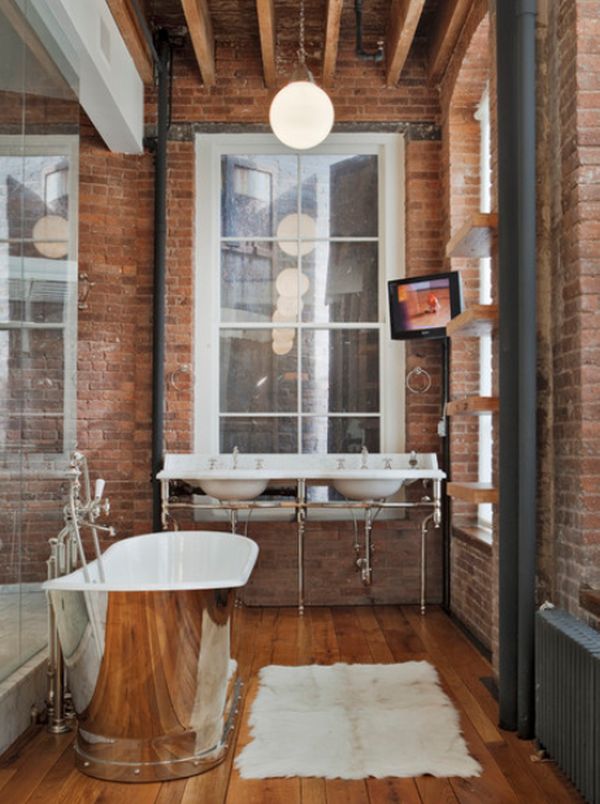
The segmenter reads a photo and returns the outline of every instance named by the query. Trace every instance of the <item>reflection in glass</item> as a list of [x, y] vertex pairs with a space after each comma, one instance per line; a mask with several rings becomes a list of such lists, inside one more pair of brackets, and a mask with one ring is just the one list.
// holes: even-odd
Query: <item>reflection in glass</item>
[[321, 323], [334, 322], [347, 323], [374, 322], [378, 321], [378, 244], [374, 242], [331, 242], [317, 244], [313, 252], [302, 259], [302, 270], [308, 281], [307, 293], [304, 297], [303, 320]]
[[297, 410], [297, 343], [293, 344], [291, 349], [284, 354], [278, 355], [273, 350], [273, 335], [276, 330], [262, 329], [231, 330], [227, 329], [220, 332], [220, 409], [224, 412], [289, 412]]
[[250, 238], [275, 236], [278, 223], [287, 215], [297, 211], [297, 190], [298, 166], [297, 157], [293, 155], [228, 155], [221, 158], [222, 179], [221, 198], [221, 237], [246, 237]]
[[316, 237], [378, 237], [378, 158], [374, 155], [332, 156], [318, 155], [304, 155], [301, 161], [301, 211], [316, 219]]
[[377, 412], [379, 408], [379, 332], [375, 330], [340, 330], [316, 329], [302, 331], [302, 411], [309, 413], [348, 412]]
[[370, 452], [378, 452], [380, 448], [380, 417], [315, 417], [303, 416], [302, 421], [302, 453], [352, 453], [359, 452], [365, 445]]
[[273, 453], [295, 453], [298, 449], [297, 422], [295, 418], [289, 417], [221, 417], [220, 424], [219, 450], [223, 453], [230, 453], [236, 445], [242, 453], [256, 454]]

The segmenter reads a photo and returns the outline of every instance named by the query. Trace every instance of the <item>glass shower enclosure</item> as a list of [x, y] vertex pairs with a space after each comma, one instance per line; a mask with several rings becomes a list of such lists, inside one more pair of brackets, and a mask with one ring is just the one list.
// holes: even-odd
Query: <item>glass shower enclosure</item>
[[72, 86], [56, 66], [60, 61], [55, 43], [39, 24], [33, 1], [10, 0], [0, 6], [0, 683], [44, 648], [47, 642], [46, 599], [39, 587], [47, 575], [48, 540], [60, 531], [69, 455], [75, 445], [76, 399], [77, 267], [77, 208], [79, 105]]

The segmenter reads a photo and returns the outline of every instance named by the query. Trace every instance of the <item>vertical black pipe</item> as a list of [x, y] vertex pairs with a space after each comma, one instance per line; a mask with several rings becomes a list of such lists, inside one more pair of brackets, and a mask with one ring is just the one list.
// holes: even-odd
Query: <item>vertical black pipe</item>
[[442, 443], [442, 467], [447, 476], [443, 486], [442, 507], [442, 555], [443, 577], [443, 607], [446, 612], [450, 613], [451, 603], [451, 532], [450, 499], [446, 492], [446, 485], [451, 480], [450, 473], [451, 462], [450, 457], [450, 418], [446, 413], [446, 407], [450, 397], [450, 358], [451, 342], [450, 338], [443, 338], [442, 343], [442, 405], [441, 418], [444, 423], [444, 435]]
[[518, 253], [519, 276], [518, 281], [519, 350], [518, 357], [519, 385], [519, 548], [518, 552], [519, 592], [518, 633], [518, 735], [526, 739], [533, 737], [534, 717], [534, 633], [536, 546], [536, 487], [537, 475], [536, 430], [537, 390], [536, 377], [537, 363], [536, 272], [536, 88], [535, 43], [536, 0], [518, 0], [516, 23], [517, 69], [517, 173], [519, 206]]
[[164, 440], [165, 372], [165, 305], [166, 281], [167, 195], [167, 148], [169, 117], [171, 48], [167, 32], [163, 30], [159, 34], [158, 42], [157, 131], [155, 157], [154, 248], [153, 297], [153, 353], [152, 376], [152, 437], [153, 531], [161, 530], [161, 507], [160, 484], [156, 479], [156, 475], [162, 467]]
[[499, 698], [501, 727], [518, 730], [521, 737], [530, 737], [533, 721], [533, 631], [535, 567], [536, 405], [535, 162], [535, 0], [504, 0], [496, 4], [497, 21], [499, 276], [500, 331], [499, 336], [500, 407], [499, 426], [500, 453], [499, 560]]
[[499, 485], [500, 489], [499, 520], [499, 718], [501, 727], [513, 730], [517, 727], [518, 603], [518, 506], [519, 496], [518, 383], [517, 355], [519, 338], [518, 323], [519, 300], [517, 296], [518, 263], [517, 230], [518, 225], [516, 159], [516, 114], [515, 103], [516, 69], [514, 28], [516, 0], [503, 0], [496, 4], [497, 64], [498, 202], [498, 297], [500, 313], [499, 334]]

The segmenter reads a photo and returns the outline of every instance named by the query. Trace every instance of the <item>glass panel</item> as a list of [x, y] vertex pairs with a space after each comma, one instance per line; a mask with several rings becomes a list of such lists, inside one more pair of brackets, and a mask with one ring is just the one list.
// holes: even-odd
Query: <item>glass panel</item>
[[222, 330], [220, 336], [220, 409], [224, 412], [291, 412], [297, 410], [297, 332], [292, 328], [241, 330]]
[[[221, 249], [221, 321], [226, 322], [244, 321], [248, 322], [297, 321], [297, 288], [293, 285], [290, 298], [289, 278], [296, 270], [297, 260], [286, 255], [275, 243], [266, 241], [223, 242]], [[280, 299], [282, 295], [286, 296], [285, 300]]]
[[342, 412], [379, 412], [379, 330], [327, 330], [317, 329], [304, 331], [302, 335], [302, 408], [304, 412], [313, 413]]
[[230, 453], [236, 445], [242, 453], [296, 453], [298, 448], [297, 427], [297, 419], [292, 417], [260, 417], [256, 418], [248, 417], [222, 417], [220, 421], [220, 453]]
[[365, 444], [370, 452], [380, 452], [380, 417], [302, 417], [302, 453], [350, 453], [359, 452]]
[[7, 372], [0, 377], [0, 423], [4, 417], [18, 413], [27, 415], [48, 414], [63, 417], [64, 401], [64, 342], [62, 330], [39, 330], [20, 329], [0, 332], [0, 359], [2, 366], [7, 366]]
[[331, 243], [317, 243], [311, 252], [302, 257], [302, 272], [307, 278], [307, 291], [303, 297], [303, 306], [302, 317], [304, 321], [349, 323], [374, 322], [378, 320], [378, 243], [333, 242]]
[[275, 156], [271, 155], [228, 155], [221, 158], [222, 181], [221, 202], [221, 233], [223, 237], [246, 237], [250, 238], [275, 236], [278, 224], [287, 215], [297, 212], [297, 198], [298, 164], [296, 155]]
[[333, 156], [319, 155], [306, 155], [301, 158], [301, 212], [311, 216], [315, 222], [316, 236], [320, 238], [337, 237], [378, 237], [378, 158], [374, 155]]

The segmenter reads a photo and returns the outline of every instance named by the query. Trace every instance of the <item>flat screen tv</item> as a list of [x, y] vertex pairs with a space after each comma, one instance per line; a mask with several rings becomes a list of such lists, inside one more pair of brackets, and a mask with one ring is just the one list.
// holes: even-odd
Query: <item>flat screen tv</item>
[[391, 332], [391, 339], [438, 338], [446, 336], [446, 324], [462, 311], [462, 293], [459, 272], [449, 272], [422, 276], [413, 276], [388, 282], [388, 291]]

